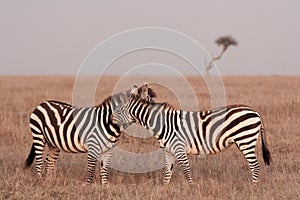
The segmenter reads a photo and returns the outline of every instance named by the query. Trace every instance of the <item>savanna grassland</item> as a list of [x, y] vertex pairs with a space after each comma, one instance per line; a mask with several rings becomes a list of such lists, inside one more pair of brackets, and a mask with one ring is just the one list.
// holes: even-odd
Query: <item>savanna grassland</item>
[[[189, 156], [194, 181], [195, 185], [189, 186], [178, 166], [175, 165], [174, 172], [170, 185], [163, 186], [163, 170], [141, 174], [127, 173], [110, 168], [108, 185], [101, 185], [99, 169], [98, 167], [95, 183], [88, 186], [83, 184], [86, 178], [86, 154], [69, 154], [62, 152], [57, 162], [55, 173], [52, 177], [44, 177], [41, 181], [36, 178], [34, 164], [27, 170], [23, 170], [24, 162], [28, 155], [32, 142], [32, 137], [29, 126], [29, 117], [33, 109], [42, 101], [53, 99], [71, 103], [72, 97], [74, 77], [53, 77], [49, 76], [41, 77], [28, 76], [24, 77], [9, 77], [1, 76], [0, 81], [0, 181], [0, 199], [139, 199], [293, 199], [300, 199], [300, 77], [269, 76], [242, 77], [224, 77], [227, 104], [246, 104], [257, 110], [264, 120], [268, 144], [273, 160], [270, 166], [264, 166], [262, 157], [260, 139], [256, 151], [261, 166], [259, 182], [256, 186], [251, 183], [251, 175], [246, 162], [241, 154], [234, 145], [225, 152], [200, 159], [196, 156]], [[117, 145], [130, 151], [141, 152], [159, 148], [158, 144], [154, 138], [144, 139], [123, 135]], [[201, 78], [187, 77], [188, 81], [193, 87], [198, 99], [201, 110], [210, 109], [210, 97], [207, 89]], [[96, 94], [95, 101], [100, 104], [113, 90], [118, 77], [103, 77], [100, 82]], [[157, 102], [167, 101], [178, 108], [178, 103], [174, 95], [169, 92], [164, 88], [154, 84], [153, 88], [158, 95]], [[182, 101], [190, 102], [190, 97], [186, 96]], [[174, 87], [180, 88], [173, 79]], [[129, 83], [128, 89], [132, 87]]]

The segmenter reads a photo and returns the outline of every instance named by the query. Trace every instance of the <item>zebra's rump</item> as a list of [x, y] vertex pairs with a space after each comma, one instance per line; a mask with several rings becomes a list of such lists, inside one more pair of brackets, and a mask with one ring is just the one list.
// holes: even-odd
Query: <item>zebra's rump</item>
[[55, 101], [47, 101], [40, 104], [32, 113], [30, 117], [30, 124], [35, 142], [35, 143], [42, 142], [46, 142], [51, 146], [62, 150], [67, 152], [78, 153], [82, 153], [87, 151], [85, 143], [87, 135], [95, 129], [95, 119], [97, 119], [97, 113], [99, 109], [95, 109], [94, 107], [86, 108], [77, 108], [67, 104]]
[[212, 112], [212, 113], [208, 120], [204, 121], [202, 128], [206, 135], [206, 139], [209, 143], [208, 145], [210, 146], [213, 153], [215, 153], [223, 150], [232, 144], [237, 143], [241, 141], [245, 142], [246, 141], [253, 140], [253, 137], [257, 139], [260, 128], [261, 123], [261, 119], [259, 114], [248, 106], [240, 105], [231, 105], [224, 109], [220, 109], [216, 112]]
[[180, 111], [180, 125], [182, 134], [189, 147], [189, 152], [193, 154], [213, 154], [224, 150], [234, 143], [240, 144], [243, 143], [250, 143], [255, 140], [256, 143], [262, 122], [259, 114], [248, 106], [240, 105], [233, 105], [225, 107], [201, 112], [194, 112]]

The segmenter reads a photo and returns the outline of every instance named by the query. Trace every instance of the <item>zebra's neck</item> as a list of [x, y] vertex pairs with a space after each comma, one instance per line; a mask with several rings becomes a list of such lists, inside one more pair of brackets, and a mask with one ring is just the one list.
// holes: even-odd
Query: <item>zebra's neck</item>
[[176, 118], [180, 115], [173, 113], [180, 113], [180, 110], [176, 110], [171, 106], [165, 103], [152, 103], [142, 100], [136, 99], [138, 100], [132, 104], [130, 112], [134, 117], [139, 124], [147, 130], [151, 132], [154, 137], [160, 138], [162, 133], [163, 134], [167, 131], [171, 131], [170, 129], [166, 130], [167, 127], [169, 129], [168, 124], [169, 117], [174, 118]]
[[[121, 132], [120, 128], [112, 123], [111, 124], [111, 119], [110, 117], [113, 112], [117, 106], [127, 103], [130, 96], [130, 90], [123, 92], [111, 96], [107, 98], [99, 105], [95, 107], [98, 111], [98, 122], [96, 126], [101, 126], [101, 124], [104, 124], [106, 129], [105, 133], [108, 133], [107, 137], [112, 141], [116, 141], [116, 137], [117, 138], [120, 136]], [[104, 127], [100, 128], [103, 129], [103, 128]]]
[[103, 107], [104, 105], [106, 108], [108, 104], [109, 106], [113, 111], [117, 106], [122, 105], [129, 101], [128, 100], [130, 96], [130, 90], [127, 90], [127, 91], [115, 94], [106, 98], [102, 103], [97, 106], [98, 107]]

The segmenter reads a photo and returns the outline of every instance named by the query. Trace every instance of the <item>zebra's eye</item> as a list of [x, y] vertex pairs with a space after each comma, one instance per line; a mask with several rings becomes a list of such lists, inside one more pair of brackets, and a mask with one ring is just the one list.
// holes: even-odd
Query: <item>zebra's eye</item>
[[121, 110], [120, 109], [116, 109], [115, 112], [118, 116], [119, 115], [121, 114]]

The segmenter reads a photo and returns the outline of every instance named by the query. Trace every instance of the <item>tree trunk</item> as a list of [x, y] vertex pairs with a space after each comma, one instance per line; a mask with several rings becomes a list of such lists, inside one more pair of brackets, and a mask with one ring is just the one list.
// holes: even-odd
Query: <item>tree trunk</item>
[[206, 75], [209, 75], [209, 70], [211, 70], [213, 66], [212, 65], [213, 61], [215, 61], [221, 59], [221, 58], [225, 52], [226, 50], [227, 49], [223, 49], [217, 57], [213, 57], [206, 68]]

